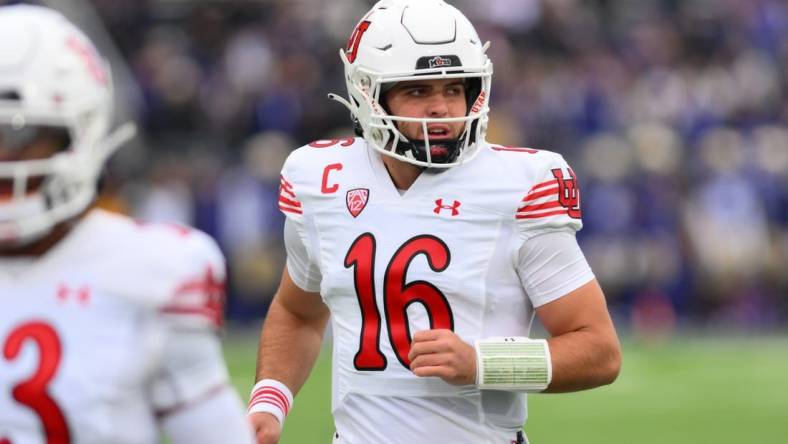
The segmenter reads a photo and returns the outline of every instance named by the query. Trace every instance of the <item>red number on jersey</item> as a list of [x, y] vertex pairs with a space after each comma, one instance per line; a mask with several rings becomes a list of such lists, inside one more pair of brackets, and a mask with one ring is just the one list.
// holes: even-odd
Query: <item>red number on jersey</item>
[[354, 267], [354, 284], [361, 311], [362, 321], [359, 350], [354, 358], [354, 365], [357, 370], [365, 370], [372, 371], [386, 369], [387, 360], [379, 348], [381, 327], [381, 316], [375, 301], [374, 274], [374, 261], [376, 248], [375, 237], [369, 233], [364, 233], [355, 240], [347, 254], [344, 263], [346, 268]]
[[426, 281], [405, 282], [406, 273], [411, 261], [419, 254], [424, 254], [431, 269], [436, 272], [442, 272], [448, 267], [450, 260], [449, 250], [445, 243], [435, 236], [422, 235], [410, 239], [397, 250], [388, 266], [384, 278], [384, 301], [390, 340], [398, 359], [406, 368], [410, 368], [410, 361], [408, 357], [412, 340], [406, 311], [409, 305], [415, 302], [421, 303], [429, 314], [431, 329], [446, 329], [453, 330], [453, 316], [447, 299], [437, 287]]
[[12, 393], [15, 400], [21, 404], [27, 406], [37, 414], [42, 422], [47, 444], [67, 444], [71, 441], [69, 431], [64, 414], [48, 392], [48, 385], [54, 377], [61, 361], [62, 347], [56, 331], [48, 324], [41, 322], [28, 322], [14, 329], [8, 337], [3, 348], [3, 355], [6, 360], [12, 361], [17, 358], [25, 342], [30, 341], [36, 344], [39, 352], [39, 363], [37, 371], [28, 379], [19, 383], [13, 387]]
[[338, 144], [342, 147], [349, 147], [354, 143], [355, 139], [351, 137], [346, 138], [324, 140], [320, 140], [312, 142], [307, 146], [314, 148], [327, 148], [332, 147]]
[[540, 151], [535, 149], [522, 147], [500, 146], [492, 146], [492, 149], [498, 151], [523, 152], [521, 153], [535, 154]]
[[[447, 245], [437, 237], [428, 235], [420, 235], [408, 240], [396, 252], [387, 266], [384, 278], [384, 307], [390, 341], [397, 358], [404, 367], [409, 368], [410, 364], [408, 357], [412, 340], [407, 314], [407, 307], [414, 302], [422, 304], [429, 315], [431, 329], [453, 329], [453, 315], [447, 299], [439, 289], [429, 282], [421, 281], [406, 283], [405, 276], [411, 261], [419, 254], [424, 254], [432, 271], [441, 272], [449, 266], [450, 255]], [[345, 258], [345, 268], [354, 267], [354, 284], [362, 313], [362, 324], [359, 350], [354, 359], [354, 365], [359, 370], [382, 370], [386, 368], [386, 358], [380, 350], [380, 327], [381, 317], [375, 301], [374, 276], [375, 248], [375, 239], [371, 233], [364, 233], [353, 242]]]

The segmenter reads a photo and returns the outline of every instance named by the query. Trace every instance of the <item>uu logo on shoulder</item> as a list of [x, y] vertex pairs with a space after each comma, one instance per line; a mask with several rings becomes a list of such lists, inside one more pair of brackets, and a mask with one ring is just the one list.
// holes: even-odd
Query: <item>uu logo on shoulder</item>
[[358, 188], [347, 191], [346, 198], [346, 204], [349, 212], [354, 218], [358, 216], [363, 210], [368, 202], [369, 196], [369, 190], [362, 188]]
[[558, 203], [567, 210], [567, 215], [572, 218], [581, 219], [582, 215], [580, 204], [580, 194], [576, 176], [572, 169], [568, 167], [569, 178], [565, 180], [563, 169], [557, 168], [551, 170], [558, 184]]

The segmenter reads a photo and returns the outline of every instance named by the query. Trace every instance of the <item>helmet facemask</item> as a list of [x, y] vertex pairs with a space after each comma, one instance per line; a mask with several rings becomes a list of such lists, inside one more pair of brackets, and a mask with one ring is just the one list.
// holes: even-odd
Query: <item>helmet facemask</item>
[[[386, 88], [388, 84], [383, 84], [383, 98], [379, 102], [384, 110], [389, 115], [388, 119], [393, 122], [398, 131], [390, 135], [392, 141], [390, 146], [395, 153], [427, 164], [452, 166], [458, 163], [458, 159], [461, 153], [468, 152], [469, 147], [473, 145], [480, 136], [479, 117], [475, 115], [471, 116], [470, 111], [479, 99], [481, 92], [481, 78], [465, 78], [464, 87], [466, 99], [466, 119], [438, 118], [419, 118], [414, 120], [396, 115], [392, 113], [385, 97], [390, 88]], [[463, 130], [457, 138], [451, 139], [431, 139], [427, 126], [432, 123], [452, 123], [459, 120], [464, 123]], [[407, 122], [414, 121], [421, 124], [422, 128], [423, 139], [408, 139], [399, 128], [398, 122]]]
[[107, 158], [135, 132], [133, 126], [126, 125], [97, 142], [91, 142], [90, 149], [86, 148], [88, 134], [79, 134], [77, 123], [28, 111], [23, 114], [14, 111], [8, 102], [0, 101], [0, 150], [28, 150], [44, 132], [47, 137], [57, 140], [58, 149], [47, 157], [21, 160], [0, 160], [0, 245], [25, 245], [47, 234], [54, 225], [77, 215], [90, 205], [96, 194], [96, 181]]

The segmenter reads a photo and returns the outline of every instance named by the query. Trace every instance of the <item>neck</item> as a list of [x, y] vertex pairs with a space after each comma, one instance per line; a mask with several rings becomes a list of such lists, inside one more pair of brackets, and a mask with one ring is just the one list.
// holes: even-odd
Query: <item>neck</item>
[[0, 243], [0, 257], [5, 257], [9, 258], [16, 257], [41, 257], [49, 251], [67, 236], [87, 212], [87, 210], [77, 217], [58, 224], [53, 227], [50, 232], [43, 237], [25, 245], [5, 246]]
[[388, 172], [396, 188], [403, 191], [408, 190], [423, 171], [423, 169], [417, 166], [394, 158], [386, 155], [380, 154]]

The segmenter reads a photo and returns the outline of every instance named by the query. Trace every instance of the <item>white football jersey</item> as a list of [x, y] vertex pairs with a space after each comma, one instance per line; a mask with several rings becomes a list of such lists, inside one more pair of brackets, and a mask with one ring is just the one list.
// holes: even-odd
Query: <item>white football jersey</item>
[[60, 443], [150, 443], [159, 441], [157, 417], [211, 393], [227, 381], [226, 369], [220, 358], [183, 381], [172, 375], [171, 359], [162, 347], [176, 331], [215, 336], [223, 303], [224, 259], [211, 239], [199, 232], [173, 226], [141, 224], [124, 217], [95, 209], [78, 224], [71, 233], [44, 256], [19, 267], [4, 259], [0, 265], [0, 442], [17, 444]]
[[333, 342], [333, 411], [341, 443], [427, 443], [439, 442], [511, 443], [526, 418], [525, 394], [497, 391], [481, 391], [472, 386], [453, 386], [436, 377], [419, 378], [410, 371], [408, 356], [413, 332], [428, 329], [451, 329], [471, 345], [477, 339], [499, 336], [528, 336], [536, 307], [564, 295], [590, 280], [594, 275], [567, 276], [568, 284], [552, 292], [528, 294], [528, 277], [518, 274], [518, 256], [523, 243], [539, 234], [564, 231], [573, 233], [581, 227], [579, 193], [574, 174], [560, 155], [548, 151], [485, 145], [473, 161], [445, 170], [425, 170], [407, 191], [396, 190], [379, 155], [366, 147], [362, 138], [314, 142], [293, 152], [282, 169], [280, 208], [295, 226], [316, 273], [290, 271], [295, 283], [308, 291], [318, 291], [332, 312]]

